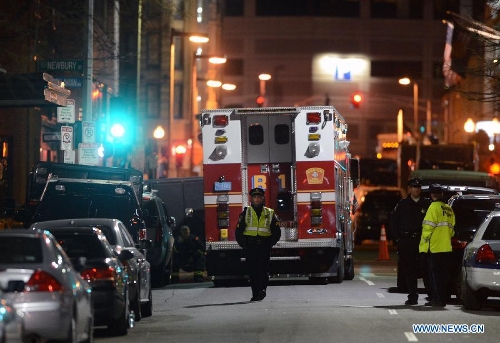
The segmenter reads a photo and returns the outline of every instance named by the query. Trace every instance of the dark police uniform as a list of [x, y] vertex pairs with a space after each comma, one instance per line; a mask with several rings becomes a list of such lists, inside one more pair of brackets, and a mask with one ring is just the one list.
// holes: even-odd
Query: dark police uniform
[[[406, 198], [400, 200], [394, 209], [391, 215], [391, 228], [395, 242], [397, 242], [399, 264], [402, 268], [408, 292], [408, 301], [404, 304], [411, 305], [417, 304], [418, 298], [418, 273], [420, 261], [419, 256], [419, 246], [422, 229], [422, 223], [427, 210], [431, 203], [430, 199], [424, 198], [421, 194], [418, 201], [413, 200], [410, 193]], [[421, 187], [422, 183], [421, 179], [412, 179], [408, 181], [408, 187]], [[427, 274], [423, 273], [424, 283], [428, 288]], [[426, 268], [422, 268], [425, 273]]]
[[174, 243], [173, 269], [172, 276], [172, 283], [178, 282], [180, 268], [187, 272], [194, 272], [193, 282], [202, 282], [205, 269], [206, 260], [205, 253], [205, 244], [196, 236], [190, 233], [189, 236], [185, 239], [181, 236], [176, 239]]
[[[269, 279], [269, 268], [271, 249], [280, 239], [281, 233], [279, 225], [279, 221], [273, 209], [263, 206], [256, 206], [252, 200], [252, 205], [245, 208], [239, 217], [235, 234], [237, 242], [244, 250], [245, 257], [252, 291], [252, 296], [251, 301], [261, 301], [266, 295], [266, 291]], [[264, 197], [264, 190], [260, 188], [255, 188], [250, 191], [251, 196], [260, 196]]]

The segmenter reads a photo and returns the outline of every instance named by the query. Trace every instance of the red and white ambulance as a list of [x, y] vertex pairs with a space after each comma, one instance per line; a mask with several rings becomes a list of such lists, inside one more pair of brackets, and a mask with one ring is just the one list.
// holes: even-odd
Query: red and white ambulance
[[351, 212], [355, 177], [351, 176], [351, 158], [348, 148], [347, 132], [348, 127], [343, 117], [331, 106], [303, 107], [241, 108], [208, 110], [202, 111], [200, 119], [202, 131], [204, 178], [205, 234], [207, 249], [207, 272], [216, 285], [225, 283], [229, 280], [243, 277], [246, 273], [243, 253], [235, 239], [235, 229], [239, 215], [245, 206], [249, 205], [249, 189], [260, 187], [266, 190], [266, 206], [274, 208], [280, 220], [281, 239], [273, 249], [271, 257], [271, 272], [273, 276], [306, 276], [315, 281], [339, 283], [354, 278], [353, 243]]

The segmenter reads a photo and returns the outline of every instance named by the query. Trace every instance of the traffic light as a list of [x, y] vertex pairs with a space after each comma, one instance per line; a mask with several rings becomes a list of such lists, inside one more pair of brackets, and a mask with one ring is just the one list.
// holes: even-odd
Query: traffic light
[[263, 107], [265, 102], [265, 97], [263, 96], [259, 96], [258, 98], [257, 96], [256, 103], [257, 107]]
[[181, 168], [183, 164], [183, 160], [185, 155], [187, 151], [186, 147], [183, 145], [177, 145], [174, 150], [175, 151], [176, 167], [177, 168]]
[[132, 114], [130, 107], [129, 101], [123, 97], [110, 97], [109, 114], [108, 129], [110, 134], [115, 138], [120, 139], [121, 143], [131, 144], [134, 139], [133, 119]]
[[361, 94], [362, 93], [355, 92], [357, 93], [352, 94], [351, 99], [351, 104], [353, 108], [359, 108], [362, 102], [363, 98]]

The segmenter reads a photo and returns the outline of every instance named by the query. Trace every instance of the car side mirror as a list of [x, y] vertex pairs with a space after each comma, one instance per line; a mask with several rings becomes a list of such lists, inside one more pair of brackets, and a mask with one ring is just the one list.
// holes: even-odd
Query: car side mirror
[[168, 219], [168, 223], [170, 227], [175, 227], [177, 225], [176, 222], [176, 218], [173, 216], [172, 216]]
[[132, 251], [125, 249], [124, 249], [118, 254], [118, 258], [120, 261], [124, 261], [129, 260], [134, 258], [134, 255]]

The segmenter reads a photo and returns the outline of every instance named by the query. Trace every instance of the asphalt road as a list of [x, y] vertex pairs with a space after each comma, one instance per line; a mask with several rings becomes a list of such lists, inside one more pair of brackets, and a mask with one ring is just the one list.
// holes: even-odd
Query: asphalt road
[[[425, 307], [422, 293], [418, 306], [405, 306], [406, 294], [392, 293], [396, 282], [396, 266], [397, 256], [393, 248], [389, 248], [389, 260], [378, 261], [378, 244], [368, 244], [356, 248], [356, 275], [354, 279], [340, 284], [316, 285], [310, 284], [307, 278], [272, 279], [268, 291], [268, 295], [262, 302], [248, 302], [251, 294], [249, 287], [245, 285], [215, 288], [211, 282], [197, 283], [184, 282], [153, 290], [154, 305], [153, 316], [142, 320], [123, 337], [108, 337], [105, 329], [96, 329], [95, 342], [149, 342], [201, 342], [205, 343], [218, 342], [274, 342], [278, 343], [301, 342], [381, 342], [388, 343], [411, 342], [500, 342], [500, 328], [498, 321], [500, 314], [500, 301], [494, 300], [482, 311], [467, 312], [462, 310], [460, 305], [451, 303], [444, 308]], [[415, 330], [441, 330], [440, 333], [419, 333], [414, 330], [414, 324], [432, 324], [432, 326], [420, 326]]]

